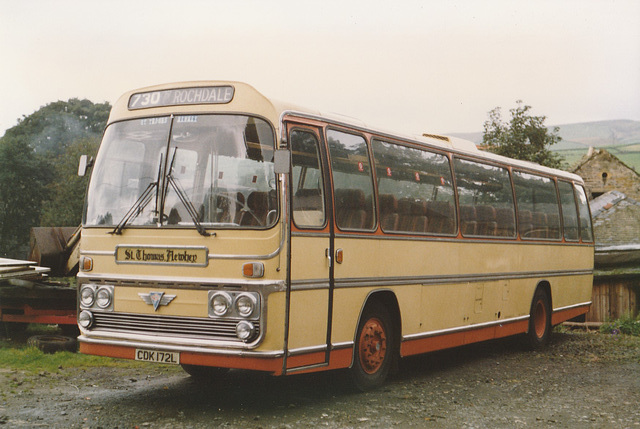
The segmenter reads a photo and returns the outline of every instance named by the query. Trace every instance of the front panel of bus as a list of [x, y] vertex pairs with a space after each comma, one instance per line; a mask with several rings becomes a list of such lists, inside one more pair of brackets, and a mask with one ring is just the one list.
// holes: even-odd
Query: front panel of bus
[[[272, 123], [259, 114], [233, 112], [233, 101], [225, 105], [226, 111], [217, 112], [214, 106], [178, 106], [169, 114], [166, 108], [141, 110], [132, 117], [110, 121], [92, 171], [83, 223], [79, 296], [80, 352], [136, 359], [186, 364], [250, 368], [277, 372], [282, 351], [285, 296], [286, 260], [283, 224], [281, 185], [273, 166], [276, 132]], [[140, 101], [131, 96], [129, 104]]]

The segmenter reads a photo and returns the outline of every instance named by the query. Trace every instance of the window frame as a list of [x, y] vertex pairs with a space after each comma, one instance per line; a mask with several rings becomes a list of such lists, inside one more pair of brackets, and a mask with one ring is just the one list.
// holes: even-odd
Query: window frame
[[[380, 185], [379, 181], [383, 178], [378, 177], [378, 168], [383, 169], [383, 166], [378, 167], [378, 165], [374, 147], [377, 141], [379, 143], [402, 147], [407, 149], [420, 151], [446, 159], [451, 192], [451, 201], [447, 202], [452, 205], [453, 213], [453, 230], [450, 232], [438, 232], [428, 231], [424, 232], [399, 230], [392, 230], [384, 228], [382, 224], [382, 213], [377, 213], [381, 231], [387, 234], [398, 234], [428, 236], [435, 236], [456, 237], [458, 234], [458, 212], [456, 203], [457, 201], [454, 176], [451, 158], [447, 152], [434, 150], [433, 148], [425, 146], [411, 145], [405, 142], [392, 141], [383, 137], [375, 135], [371, 137], [370, 142], [374, 166], [374, 173], [376, 192], [376, 196], [378, 200], [377, 208], [378, 212], [381, 210], [380, 201]], [[432, 200], [422, 199], [427, 203], [443, 200]], [[397, 197], [395, 193], [393, 195]]]
[[[377, 192], [375, 172], [373, 165], [372, 154], [369, 140], [364, 133], [336, 126], [327, 126], [324, 130], [324, 135], [328, 160], [328, 167], [330, 171], [330, 185], [331, 189], [334, 224], [336, 229], [342, 232], [354, 232], [363, 233], [361, 232], [371, 233], [376, 231], [378, 227], [377, 208]], [[368, 164], [369, 169], [368, 176], [370, 180], [371, 190], [371, 228], [350, 228], [339, 225], [338, 214], [338, 204], [336, 192], [334, 170], [333, 166], [334, 161], [329, 141], [329, 132], [335, 132], [362, 138], [364, 142]], [[365, 204], [367, 200], [367, 195], [365, 195]]]
[[309, 225], [302, 225], [295, 221], [295, 211], [293, 206], [293, 202], [295, 197], [296, 189], [294, 189], [294, 180], [293, 168], [295, 167], [293, 159], [294, 157], [292, 152], [291, 157], [291, 183], [290, 187], [291, 191], [291, 219], [295, 227], [301, 230], [305, 230], [309, 229], [316, 230], [322, 230], [326, 229], [329, 222], [329, 212], [327, 202], [327, 180], [322, 153], [324, 148], [322, 143], [320, 130], [317, 130], [300, 126], [296, 125], [288, 130], [288, 134], [291, 141], [290, 146], [291, 151], [293, 152], [292, 134], [295, 132], [302, 132], [312, 135], [316, 141], [317, 158], [320, 176], [322, 183], [321, 196], [323, 217], [323, 221], [322, 225], [315, 226]]
[[[465, 238], [480, 239], [503, 240], [517, 240], [519, 236], [518, 231], [518, 217], [516, 203], [515, 193], [512, 175], [512, 166], [499, 163], [488, 160], [475, 158], [458, 153], [453, 153], [451, 165], [453, 169], [455, 182], [454, 187], [456, 196], [456, 200], [458, 212], [458, 228], [461, 236]], [[507, 172], [507, 182], [510, 188], [507, 194], [511, 196], [511, 206], [513, 217], [513, 235], [507, 235], [503, 236], [497, 235], [464, 234], [463, 222], [461, 210], [463, 205], [460, 201], [460, 194], [458, 191], [459, 184], [458, 183], [459, 176], [456, 167], [456, 160], [460, 160], [501, 169]]]
[[[512, 170], [513, 192], [514, 190], [517, 218], [517, 231], [518, 235], [522, 240], [529, 241], [562, 241], [564, 236], [563, 222], [562, 218], [561, 202], [559, 196], [559, 191], [556, 177], [552, 176], [549, 176], [528, 170], [515, 168]], [[521, 207], [520, 206], [516, 184], [516, 176], [520, 173], [549, 180], [553, 185], [553, 194], [555, 195], [558, 220], [558, 227], [559, 233], [557, 237], [533, 237], [523, 236], [521, 231], [520, 218]], [[536, 212], [531, 211], [532, 214]], [[546, 215], [550, 214], [545, 212]]]

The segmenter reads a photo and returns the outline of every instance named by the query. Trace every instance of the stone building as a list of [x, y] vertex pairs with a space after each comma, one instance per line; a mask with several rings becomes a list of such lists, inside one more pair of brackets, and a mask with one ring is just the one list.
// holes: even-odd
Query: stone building
[[580, 160], [577, 166], [573, 168], [572, 172], [580, 176], [584, 179], [587, 190], [591, 200], [609, 191], [616, 190], [623, 192], [628, 196], [640, 202], [640, 175], [617, 158], [604, 149], [598, 149], [590, 148], [588, 154]]
[[640, 293], [640, 202], [628, 197], [624, 193], [614, 190], [606, 193], [594, 199], [590, 204], [593, 220], [595, 240], [595, 268], [591, 310], [587, 315], [586, 320], [592, 322], [603, 322], [620, 318], [626, 315], [634, 316], [638, 315], [638, 308]]

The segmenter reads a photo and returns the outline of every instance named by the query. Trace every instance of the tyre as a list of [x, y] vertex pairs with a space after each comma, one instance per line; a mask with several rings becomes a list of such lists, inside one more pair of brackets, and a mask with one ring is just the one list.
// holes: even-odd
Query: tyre
[[551, 318], [551, 309], [549, 296], [544, 289], [538, 288], [534, 296], [531, 307], [528, 330], [527, 337], [527, 344], [531, 350], [536, 350], [545, 347], [550, 341], [552, 331]]
[[35, 347], [46, 353], [54, 353], [60, 351], [76, 352], [77, 348], [77, 343], [75, 338], [58, 335], [38, 335], [30, 337], [27, 341], [27, 345]]
[[229, 368], [223, 368], [204, 366], [185, 364], [181, 364], [181, 366], [185, 372], [189, 374], [193, 378], [198, 381], [205, 380], [209, 380], [223, 376], [229, 371]]
[[367, 304], [359, 322], [355, 340], [354, 357], [351, 372], [353, 382], [356, 388], [361, 391], [367, 391], [381, 386], [388, 376], [392, 363], [394, 352], [394, 346], [393, 329], [389, 312], [385, 306], [374, 301]]

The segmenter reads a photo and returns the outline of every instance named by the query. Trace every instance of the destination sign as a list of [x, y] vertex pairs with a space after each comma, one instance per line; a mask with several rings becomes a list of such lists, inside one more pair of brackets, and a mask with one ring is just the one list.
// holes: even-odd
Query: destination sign
[[235, 90], [233, 86], [229, 85], [215, 86], [171, 89], [137, 93], [131, 95], [128, 105], [129, 110], [181, 105], [206, 104], [225, 104], [231, 102], [234, 96]]
[[200, 266], [208, 266], [208, 249], [204, 247], [189, 247], [185, 248], [167, 247], [122, 246], [116, 247], [116, 263], [148, 264], [175, 265]]

